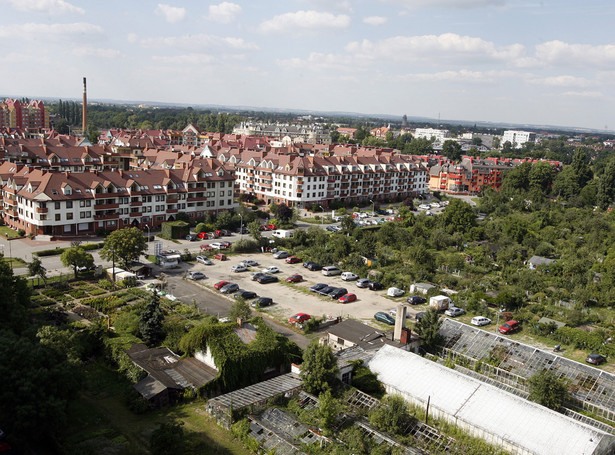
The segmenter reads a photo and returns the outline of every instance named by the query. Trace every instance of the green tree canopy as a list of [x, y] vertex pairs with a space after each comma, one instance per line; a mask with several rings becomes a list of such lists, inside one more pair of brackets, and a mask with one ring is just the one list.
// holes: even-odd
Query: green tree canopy
[[413, 420], [408, 405], [402, 397], [398, 395], [388, 395], [383, 401], [381, 405], [373, 409], [369, 414], [369, 419], [370, 423], [380, 430], [395, 434], [404, 435]]
[[553, 410], [558, 410], [566, 399], [568, 394], [568, 390], [566, 384], [563, 379], [558, 379], [552, 371], [544, 369], [531, 377], [529, 382], [530, 392], [529, 399]]
[[301, 368], [301, 373], [304, 389], [310, 393], [319, 394], [331, 389], [337, 377], [339, 371], [336, 359], [331, 348], [327, 345], [320, 344], [318, 339], [313, 339], [304, 352], [303, 357], [303, 362]]
[[444, 227], [450, 232], [466, 232], [476, 225], [476, 216], [470, 204], [460, 199], [453, 199], [443, 211], [440, 220]]
[[429, 307], [422, 319], [419, 320], [415, 326], [415, 330], [421, 339], [421, 346], [428, 351], [432, 349], [440, 343], [441, 337], [438, 332], [442, 323], [440, 316], [434, 308]]
[[459, 161], [463, 154], [461, 146], [457, 141], [451, 140], [446, 140], [443, 145], [442, 154], [448, 158], [453, 161]]
[[249, 304], [245, 300], [240, 298], [235, 301], [231, 307], [229, 311], [229, 318], [235, 320], [240, 318], [244, 320], [250, 319], [252, 316], [252, 312]]
[[123, 268], [128, 268], [133, 261], [137, 261], [142, 254], [146, 251], [147, 247], [146, 239], [142, 231], [134, 227], [120, 229], [114, 231], [105, 239], [104, 244], [99, 254], [104, 259], [110, 261], [119, 261]]
[[76, 279], [78, 274], [77, 267], [89, 267], [93, 266], [94, 262], [93, 256], [89, 253], [82, 247], [78, 246], [67, 248], [63, 253], [60, 258], [63, 265], [67, 267], [73, 267], [74, 274]]
[[139, 328], [142, 339], [149, 345], [154, 345], [163, 339], [163, 330], [164, 314], [160, 306], [160, 298], [157, 292], [154, 290], [150, 298], [143, 309], [139, 318]]

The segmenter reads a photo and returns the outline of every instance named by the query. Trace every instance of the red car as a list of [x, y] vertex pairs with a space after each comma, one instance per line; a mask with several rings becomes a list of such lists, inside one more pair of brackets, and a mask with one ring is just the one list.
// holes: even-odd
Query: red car
[[197, 233], [197, 238], [198, 238], [202, 240], [207, 240], [209, 237], [207, 233], [206, 232], [202, 232], [198, 234]]
[[302, 262], [302, 259], [295, 256], [291, 256], [287, 258], [286, 258], [285, 262], [291, 264], [298, 263]]
[[511, 321], [507, 321], [500, 326], [498, 330], [501, 334], [505, 334], [505, 335], [513, 333], [519, 330], [520, 328], [520, 324], [519, 322], [514, 320], [509, 320]]
[[356, 294], [350, 293], [348, 293], [339, 298], [338, 301], [341, 303], [349, 303], [355, 301], [357, 298]]
[[311, 319], [311, 316], [305, 313], [297, 313], [289, 319], [289, 323], [292, 325], [297, 324], [301, 324], [306, 322]]
[[295, 283], [303, 281], [303, 279], [302, 275], [297, 274], [293, 274], [286, 279], [287, 282], [290, 282]]
[[227, 281], [220, 281], [214, 284], [214, 289], [218, 290], [225, 286], [225, 285], [231, 283]]
[[216, 230], [215, 233], [217, 237], [220, 237], [224, 235], [223, 231], [221, 230]]
[[230, 242], [224, 241], [219, 243], [221, 244], [221, 246], [225, 249], [230, 248], [231, 244]]
[[207, 244], [204, 244], [200, 246], [200, 248], [203, 252], [203, 250], [209, 251], [213, 250], [213, 246], [212, 248], [211, 246]]
[[270, 230], [276, 230], [277, 228], [275, 224], [269, 224], [265, 226]]
[[223, 261], [227, 260], [227, 256], [224, 254], [222, 253], [218, 253], [214, 255], [213, 258], [216, 259]]

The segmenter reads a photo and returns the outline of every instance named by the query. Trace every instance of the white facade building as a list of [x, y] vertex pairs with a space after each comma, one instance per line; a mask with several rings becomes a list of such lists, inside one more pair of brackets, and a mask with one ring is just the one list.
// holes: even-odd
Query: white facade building
[[414, 135], [415, 138], [423, 138], [431, 140], [433, 138], [435, 138], [435, 142], [443, 142], [450, 137], [450, 133], [448, 130], [428, 128], [416, 128]]
[[503, 133], [501, 144], [502, 145], [508, 141], [515, 148], [520, 148], [526, 143], [534, 143], [536, 139], [536, 133], [527, 131], [508, 130]]

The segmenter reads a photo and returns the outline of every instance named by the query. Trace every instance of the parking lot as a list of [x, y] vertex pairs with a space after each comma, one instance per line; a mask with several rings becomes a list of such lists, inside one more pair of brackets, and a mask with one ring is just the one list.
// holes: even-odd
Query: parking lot
[[[310, 271], [302, 266], [302, 263], [289, 264], [283, 259], [274, 259], [272, 254], [263, 253], [259, 254], [246, 254], [230, 256], [227, 261], [215, 261], [213, 265], [208, 266], [199, 263], [189, 266], [188, 270], [202, 271], [208, 278], [198, 281], [197, 285], [204, 286], [216, 293], [213, 287], [216, 282], [223, 280], [238, 284], [241, 289], [253, 291], [259, 296], [273, 298], [274, 305], [261, 310], [280, 320], [286, 320], [295, 313], [304, 312], [313, 316], [350, 317], [377, 325], [372, 316], [379, 311], [387, 311], [396, 307], [398, 303], [405, 303], [407, 296], [396, 298], [386, 297], [386, 290], [373, 291], [356, 287], [356, 281], [344, 281], [338, 276], [325, 276], [319, 271]], [[357, 295], [357, 300], [348, 304], [342, 304], [335, 300], [310, 292], [308, 288], [317, 283], [325, 283], [333, 286], [342, 287]], [[277, 266], [281, 271], [275, 275], [280, 279], [279, 283], [260, 284], [250, 279], [250, 273], [260, 271], [269, 266]], [[258, 261], [259, 265], [244, 272], [231, 272], [231, 268], [246, 259]], [[284, 279], [293, 274], [303, 275], [304, 281], [297, 283], [286, 283]], [[417, 311], [410, 307], [409, 311], [413, 316]]]

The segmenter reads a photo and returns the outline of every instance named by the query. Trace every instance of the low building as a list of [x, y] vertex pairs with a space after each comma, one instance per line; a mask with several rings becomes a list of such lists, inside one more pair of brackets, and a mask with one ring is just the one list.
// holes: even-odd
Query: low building
[[509, 141], [513, 148], [522, 148], [525, 143], [534, 143], [536, 140], [536, 133], [534, 132], [513, 130], [508, 130], [504, 132], [501, 142], [502, 145]]
[[528, 265], [530, 270], [537, 270], [541, 269], [546, 268], [555, 262], [555, 260], [547, 258], [540, 256], [532, 256], [527, 262]]
[[429, 406], [429, 415], [444, 420], [461, 428], [474, 436], [479, 437], [514, 454], [550, 455], [555, 454], [578, 455], [604, 455], [613, 453], [615, 449], [615, 436], [587, 425], [542, 406], [524, 399], [415, 354], [384, 345], [369, 362], [369, 369], [377, 375], [388, 393], [400, 395], [411, 404], [425, 408]]

